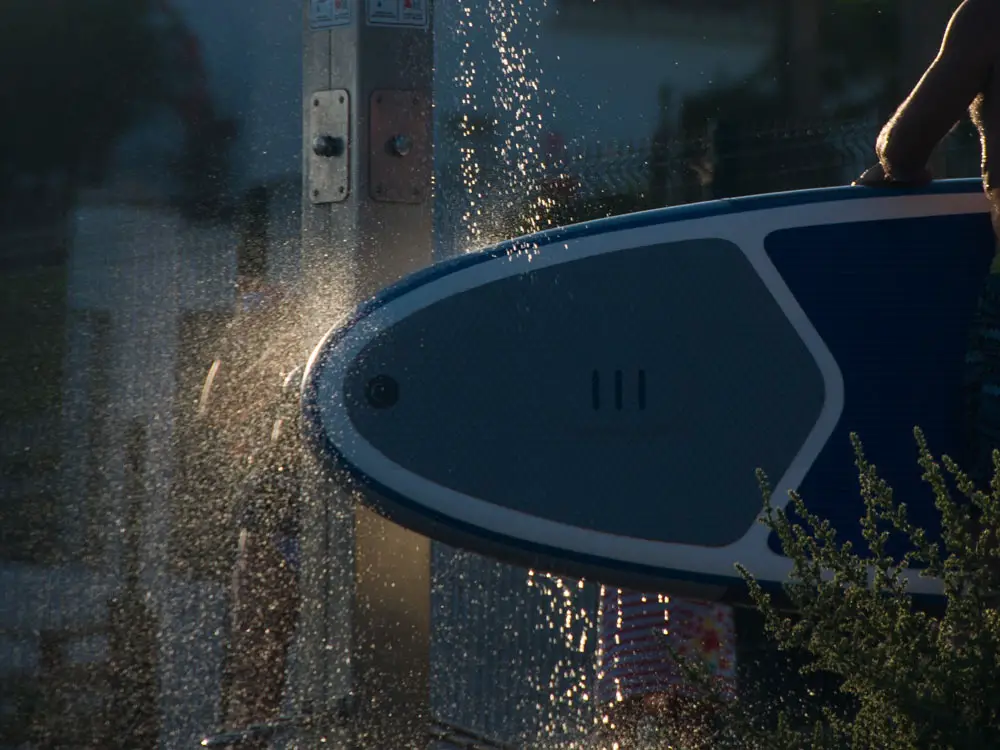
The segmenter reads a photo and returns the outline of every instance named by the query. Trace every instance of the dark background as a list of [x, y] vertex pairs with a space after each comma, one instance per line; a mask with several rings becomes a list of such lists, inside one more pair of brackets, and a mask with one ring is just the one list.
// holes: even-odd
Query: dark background
[[[310, 346], [295, 340], [290, 317], [245, 311], [251, 294], [279, 297], [298, 277], [301, 26], [299, 6], [268, 0], [212, 3], [172, 0], [5, 0], [0, 12], [0, 369], [0, 748], [186, 747], [212, 727], [217, 711], [231, 546], [231, 490], [247, 446], [263, 429], [245, 393], [268, 385]], [[751, 4], [765, 47], [754, 66], [679, 94], [665, 81], [656, 101], [628, 99], [629, 80], [684, 61], [637, 53], [651, 37], [683, 52], [683, 27], [724, 58], [731, 28], [746, 22], [748, 4], [734, 0], [557, 0], [532, 28], [542, 50], [569, 49], [597, 29], [621, 49], [603, 61], [614, 90], [602, 89], [570, 66], [546, 69], [544, 79], [561, 98], [559, 106], [542, 104], [546, 162], [534, 161], [516, 193], [508, 190], [512, 135], [493, 121], [499, 106], [488, 75], [479, 79], [478, 127], [457, 126], [464, 114], [448, 63], [439, 70], [439, 156], [442, 252], [571, 221], [702, 199], [843, 183], [870, 164], [876, 130], [931, 60], [953, 2], [939, 0], [769, 0]], [[588, 670], [589, 652], [571, 657], [545, 626], [549, 595], [525, 588], [524, 573], [444, 550], [437, 555], [437, 648], [450, 662], [435, 687], [442, 712], [504, 737], [532, 734], [563, 712], [586, 725], [586, 712], [546, 697], [560, 659]], [[483, 170], [478, 187], [493, 199], [475, 231], [454, 218], [467, 213], [470, 191], [454, 180], [455, 145], [473, 146]], [[934, 161], [938, 176], [977, 175], [979, 143], [965, 122]], [[494, 65], [489, 15], [471, 35], [482, 69]], [[582, 136], [561, 134], [603, 102], [615, 112]], [[217, 361], [219, 397], [199, 412], [200, 388]], [[457, 55], [444, 36], [456, 17], [439, 13], [442, 54]], [[761, 647], [747, 620], [746, 655]], [[505, 622], [521, 629], [507, 649]], [[468, 668], [451, 657], [472, 654]], [[505, 683], [506, 700], [489, 690]], [[593, 604], [590, 587], [579, 604]]]

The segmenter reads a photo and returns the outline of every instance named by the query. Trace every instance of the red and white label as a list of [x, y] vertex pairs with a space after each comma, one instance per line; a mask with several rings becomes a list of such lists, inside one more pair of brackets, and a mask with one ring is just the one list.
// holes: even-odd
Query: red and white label
[[354, 0], [310, 0], [309, 8], [310, 16], [310, 27], [315, 30], [327, 29], [332, 27], [350, 25], [352, 18], [352, 10], [351, 6]]
[[366, 0], [367, 6], [367, 18], [369, 25], [381, 26], [412, 27], [425, 28], [428, 23], [427, 0]]

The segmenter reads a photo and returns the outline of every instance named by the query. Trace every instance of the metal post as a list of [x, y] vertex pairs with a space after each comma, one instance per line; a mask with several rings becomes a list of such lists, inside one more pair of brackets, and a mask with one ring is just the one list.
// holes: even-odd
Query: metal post
[[[304, 42], [304, 171], [302, 277], [307, 297], [305, 328], [317, 343], [324, 330], [365, 297], [432, 260], [432, 133], [433, 35], [432, 0], [306, 0]], [[429, 717], [430, 541], [389, 523], [326, 486], [311, 504], [303, 541], [304, 597], [298, 694], [308, 710], [329, 712], [348, 689], [353, 692], [357, 746], [388, 749], [426, 746]]]

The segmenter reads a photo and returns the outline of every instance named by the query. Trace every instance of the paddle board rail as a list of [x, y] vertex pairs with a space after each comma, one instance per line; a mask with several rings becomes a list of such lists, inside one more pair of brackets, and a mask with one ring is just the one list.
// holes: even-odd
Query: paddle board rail
[[[789, 489], [815, 494], [817, 477], [829, 483], [833, 456], [842, 458], [847, 419], [867, 425], [872, 397], [885, 399], [900, 376], [892, 363], [874, 362], [863, 340], [869, 328], [877, 340], [883, 267], [897, 262], [900, 282], [932, 293], [941, 361], [925, 378], [932, 388], [950, 388], [961, 363], [956, 336], [968, 322], [991, 246], [988, 205], [979, 180], [948, 180], [917, 189], [827, 188], [658, 209], [545, 231], [435, 264], [381, 291], [328, 333], [309, 359], [302, 395], [308, 435], [323, 464], [383, 514], [421, 533], [503, 559], [627, 585], [685, 585], [722, 592], [741, 587], [733, 563], [741, 562], [765, 585], [778, 586], [792, 569], [759, 519], [760, 497], [752, 497], [754, 460], [761, 459], [774, 482], [774, 504], [784, 507]], [[887, 304], [886, 319], [907, 321], [925, 313], [902, 293]], [[937, 344], [915, 338], [898, 352], [900, 362], [933, 350]], [[909, 572], [912, 592], [936, 597], [940, 584]], [[904, 389], [887, 413], [925, 402]], [[826, 290], [832, 287], [858, 301], [847, 313]], [[838, 514], [851, 503], [823, 500], [816, 509]], [[657, 450], [687, 458], [656, 463]], [[738, 374], [725, 381], [716, 373], [734, 366]], [[896, 237], [908, 238], [909, 247], [893, 247]], [[850, 457], [838, 470], [851, 476]], [[878, 434], [876, 452], [890, 441]]]

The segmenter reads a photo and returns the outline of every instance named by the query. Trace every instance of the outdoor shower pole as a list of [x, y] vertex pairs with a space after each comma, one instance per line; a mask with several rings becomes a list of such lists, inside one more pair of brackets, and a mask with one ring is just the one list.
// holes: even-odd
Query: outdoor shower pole
[[[350, 308], [384, 286], [431, 262], [433, 221], [432, 96], [434, 54], [432, 0], [304, 0], [303, 115], [304, 159], [301, 276], [308, 309], [303, 325], [316, 340]], [[328, 485], [313, 492], [303, 528], [304, 602], [295, 695], [305, 710], [328, 716], [346, 694], [354, 694], [355, 745], [398, 750], [425, 745], [429, 714], [430, 590], [430, 540], [387, 522]]]

